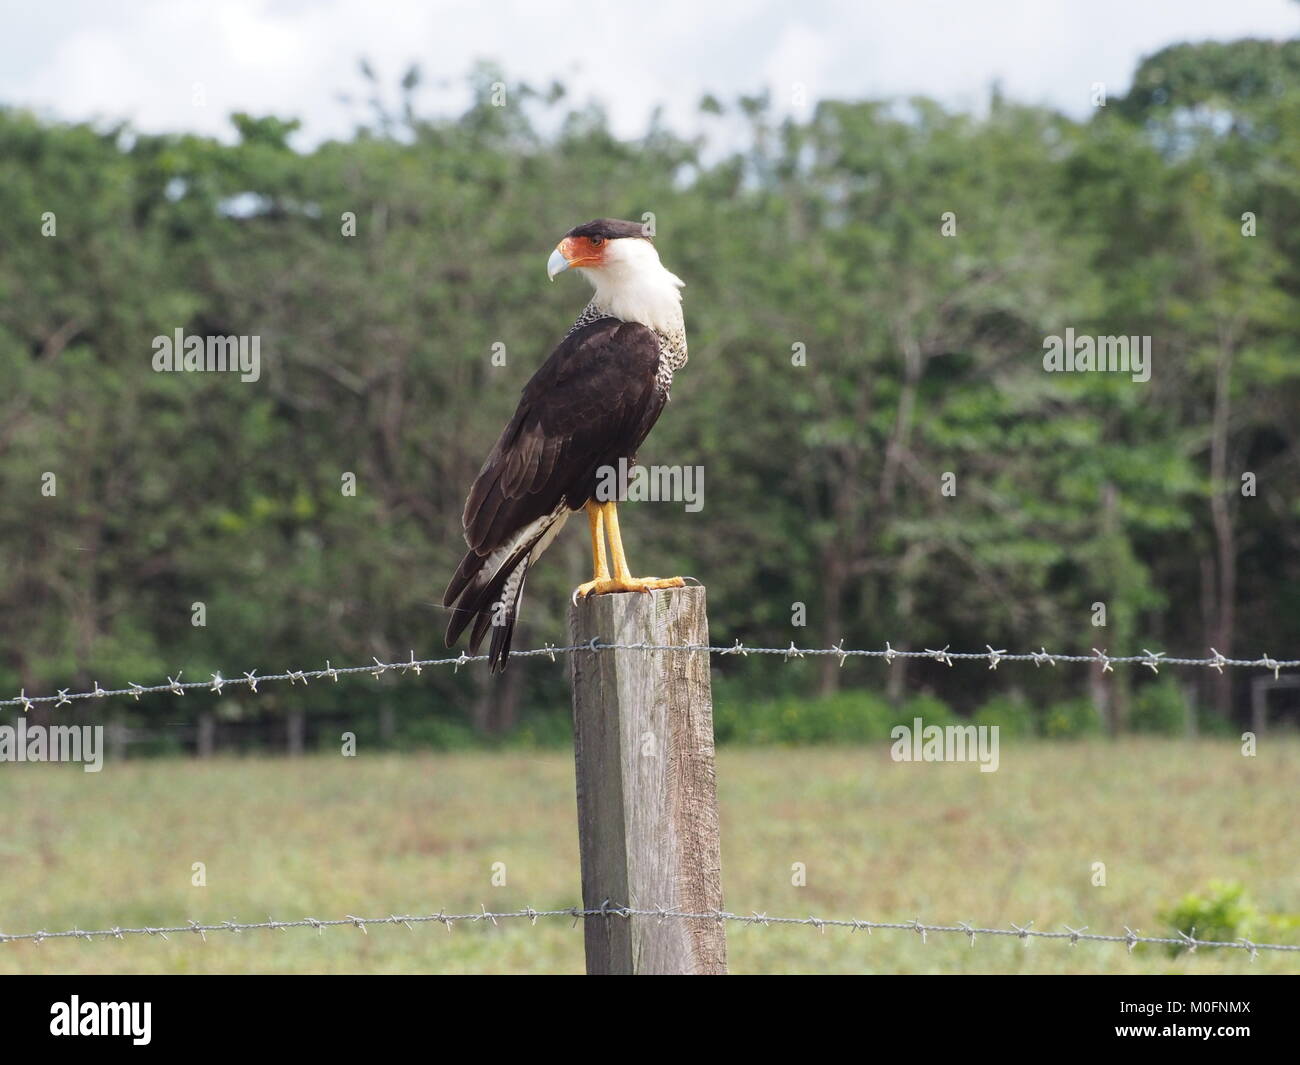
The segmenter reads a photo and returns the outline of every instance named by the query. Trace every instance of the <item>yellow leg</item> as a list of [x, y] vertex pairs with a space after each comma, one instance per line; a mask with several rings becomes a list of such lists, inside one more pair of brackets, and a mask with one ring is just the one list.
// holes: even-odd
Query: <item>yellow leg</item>
[[647, 592], [658, 589], [682, 587], [686, 584], [682, 577], [662, 578], [638, 578], [631, 575], [622, 543], [615, 502], [611, 501], [600, 505], [588, 504], [588, 518], [593, 521], [593, 551], [596, 542], [598, 523], [592, 519], [593, 505], [598, 515], [602, 517], [608, 536], [613, 572], [612, 579], [604, 569], [603, 542], [595, 579], [580, 586], [575, 592], [575, 598], [582, 598], [592, 594], [633, 591]]
[[600, 505], [590, 501], [585, 508], [589, 519], [589, 527], [592, 540], [593, 562], [593, 573], [596, 580], [607, 579], [609, 575], [606, 559], [605, 536]]
[[590, 501], [586, 507], [592, 544], [593, 566], [593, 579], [580, 585], [575, 591], [574, 598], [580, 598], [593, 593], [603, 584], [609, 582], [609, 572], [606, 561], [605, 534], [602, 516], [602, 505]]
[[628, 580], [632, 579], [621, 538], [621, 532], [617, 515], [615, 502], [611, 501], [605, 505], [604, 518], [610, 543], [612, 564], [615, 578], [621, 580]]

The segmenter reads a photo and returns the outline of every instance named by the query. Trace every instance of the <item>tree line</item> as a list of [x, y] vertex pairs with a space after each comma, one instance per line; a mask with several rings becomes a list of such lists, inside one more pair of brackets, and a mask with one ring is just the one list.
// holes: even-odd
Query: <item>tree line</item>
[[[993, 95], [980, 115], [950, 112], [932, 101], [825, 100], [793, 117], [766, 96], [701, 101], [710, 132], [687, 138], [656, 121], [636, 140], [614, 137], [602, 112], [478, 69], [472, 106], [451, 118], [418, 113], [414, 67], [390, 104], [368, 71], [370, 107], [349, 138], [298, 149], [292, 117], [234, 115], [235, 142], [49, 119], [0, 108], [0, 598], [0, 691], [18, 693], [254, 668], [266, 671], [438, 654], [444, 622], [440, 593], [461, 552], [460, 509], [467, 489], [523, 386], [588, 298], [581, 282], [545, 284], [544, 258], [568, 227], [599, 215], [648, 220], [667, 266], [683, 278], [691, 358], [641, 461], [704, 468], [703, 505], [628, 503], [623, 524], [633, 563], [648, 572], [689, 572], [708, 584], [714, 639], [775, 644], [1081, 650], [1279, 656], [1300, 646], [1300, 338], [1300, 41], [1175, 45], [1143, 61], [1130, 88], [1081, 120]], [[926, 691], [967, 712], [1006, 683], [1032, 705], [1083, 695], [1112, 732], [1130, 726], [1135, 671], [1045, 670], [977, 675], [931, 663], [840, 663], [719, 660], [724, 687], [739, 700], [869, 689], [895, 703]], [[506, 734], [567, 703], [564, 670], [527, 660], [494, 681], [482, 670], [442, 671], [409, 685], [228, 692], [215, 704], [230, 719], [284, 707], [393, 712], [434, 738], [449, 721]], [[567, 596], [589, 565], [583, 536], [565, 534], [534, 573], [516, 647], [564, 642]], [[156, 338], [258, 337], [259, 374], [155, 372]], [[1045, 367], [1045, 350], [1069, 337], [1148, 339], [1149, 374]], [[1220, 719], [1245, 712], [1247, 678], [1209, 672], [1187, 679], [1186, 698]], [[192, 718], [198, 701], [161, 697], [124, 708], [138, 721]]]

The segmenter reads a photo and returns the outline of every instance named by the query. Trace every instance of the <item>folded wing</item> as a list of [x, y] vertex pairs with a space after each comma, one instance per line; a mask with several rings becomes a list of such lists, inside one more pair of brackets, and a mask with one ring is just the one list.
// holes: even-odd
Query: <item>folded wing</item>
[[442, 602], [453, 611], [445, 639], [449, 648], [472, 623], [470, 650], [475, 653], [489, 628], [494, 629], [490, 653], [493, 670], [504, 668], [528, 566], [546, 548], [570, 513], [581, 508], [593, 497], [600, 467], [616, 465], [620, 458], [632, 459], [661, 412], [667, 396], [655, 385], [660, 356], [658, 336], [646, 326], [603, 317], [569, 333], [526, 385], [518, 408], [483, 465], [467, 498], [462, 519], [468, 550], [448, 586]]

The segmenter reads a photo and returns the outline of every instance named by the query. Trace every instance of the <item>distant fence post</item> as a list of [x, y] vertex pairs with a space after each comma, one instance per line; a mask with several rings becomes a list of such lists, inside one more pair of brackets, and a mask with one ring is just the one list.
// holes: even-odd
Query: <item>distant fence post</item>
[[[696, 913], [721, 910], [722, 898], [709, 654], [684, 651], [601, 650], [572, 653], [575, 747], [583, 905], [596, 910], [604, 903]], [[588, 974], [724, 974], [726, 970], [725, 928], [720, 920], [609, 916], [584, 920]], [[705, 588], [692, 587], [647, 593], [618, 593], [582, 599], [570, 613], [573, 644], [599, 643], [670, 645], [708, 645]]]
[[129, 738], [128, 728], [119, 717], [112, 720], [108, 723], [107, 730], [109, 757], [114, 761], [123, 761], [126, 757]]
[[287, 717], [287, 752], [290, 757], [296, 757], [303, 754], [305, 747], [305, 713], [300, 709], [289, 710]]
[[204, 711], [198, 717], [197, 735], [196, 746], [198, 758], [209, 758], [213, 756], [215, 749], [215, 742], [216, 724], [214, 715], [210, 712]]

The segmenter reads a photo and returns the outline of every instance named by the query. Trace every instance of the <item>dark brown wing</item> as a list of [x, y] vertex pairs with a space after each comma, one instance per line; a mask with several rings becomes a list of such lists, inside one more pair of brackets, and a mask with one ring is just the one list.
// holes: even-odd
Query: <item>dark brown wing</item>
[[[662, 410], [666, 398], [654, 383], [659, 364], [659, 343], [653, 331], [642, 325], [605, 317], [568, 334], [524, 388], [518, 408], [484, 464], [468, 496], [462, 519], [469, 549], [444, 594], [444, 605], [454, 609], [446, 637], [450, 647], [469, 623], [489, 609], [509, 582], [522, 588], [522, 579], [510, 582], [511, 575], [555, 521], [567, 511], [581, 508], [594, 495], [598, 468], [632, 458]], [[474, 630], [479, 640], [487, 628], [481, 617]]]

